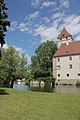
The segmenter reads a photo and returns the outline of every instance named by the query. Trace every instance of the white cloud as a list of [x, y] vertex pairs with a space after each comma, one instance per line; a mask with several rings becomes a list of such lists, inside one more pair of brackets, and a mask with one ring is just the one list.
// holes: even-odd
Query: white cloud
[[[54, 19], [53, 21], [52, 24], [51, 22], [49, 26], [48, 24], [48, 26], [44, 24], [40, 25], [36, 28], [35, 27], [35, 32], [32, 34], [35, 36], [39, 35], [41, 40], [41, 42], [45, 42], [47, 40], [52, 40], [57, 41], [57, 38], [59, 34], [63, 28], [63, 27], [67, 27], [65, 28], [67, 29], [69, 33], [73, 35], [73, 37], [77, 35], [78, 34], [80, 34], [80, 16], [75, 15], [65, 16], [64, 12], [61, 17], [60, 13], [61, 14], [60, 12], [56, 14], [55, 13], [53, 18]], [[58, 18], [59, 19], [55, 19], [54, 18]]]
[[64, 16], [64, 13], [58, 12], [59, 13], [55, 13], [53, 16], [54, 19], [56, 19], [60, 18]]
[[80, 33], [80, 16], [72, 15], [73, 16], [69, 16], [64, 19], [64, 24], [63, 24], [68, 30], [72, 35], [76, 35], [76, 34]]
[[74, 39], [76, 40], [80, 40], [80, 34]]
[[42, 19], [45, 23], [49, 23], [50, 21], [51, 20], [47, 17], [45, 17]]
[[40, 5], [41, 0], [31, 0], [31, 5], [34, 7], [38, 7], [39, 3]]
[[13, 30], [17, 29], [18, 25], [18, 22], [11, 22], [11, 27], [7, 29], [11, 30], [9, 31], [15, 31]]
[[47, 2], [43, 2], [41, 9], [45, 7], [48, 7], [54, 5], [54, 2], [46, 1]]
[[68, 8], [70, 4], [69, 0], [60, 0], [60, 7], [63, 7]]
[[[57, 38], [57, 25], [54, 25], [50, 27], [43, 26], [39, 26], [35, 31], [35, 35], [34, 33], [35, 37], [36, 35], [40, 35], [41, 39], [41, 42], [45, 42], [46, 40], [55, 40]], [[55, 39], [54, 39], [54, 38], [55, 38]]]
[[57, 2], [55, 0], [55, 7], [51, 9], [53, 10], [51, 11], [57, 12], [64, 11], [65, 13], [66, 9], [69, 9], [70, 5], [70, 0], [59, 0], [58, 4], [59, 2], [59, 7], [57, 6]]
[[19, 28], [19, 30], [22, 32], [30, 30], [29, 29], [26, 24], [27, 23], [20, 23]]
[[[29, 31], [27, 32], [33, 35], [33, 36], [37, 38], [36, 36], [40, 36], [41, 42], [43, 42], [47, 40], [53, 40], [57, 41], [57, 37], [62, 29], [64, 28], [62, 27], [66, 27], [66, 28], [70, 34], [73, 34], [71, 35], [75, 36], [80, 33], [80, 16], [74, 15], [76, 14], [69, 15], [65, 14], [66, 10], [65, 12], [66, 9], [64, 8], [68, 8], [70, 5], [70, 1], [68, 0], [60, 0], [60, 6], [57, 10], [57, 12], [54, 12], [57, 5], [57, 3], [55, 2], [51, 2], [48, 0], [45, 1], [47, 2], [43, 2], [41, 3], [42, 0], [31, 0], [32, 4], [32, 6], [36, 6], [39, 5], [39, 8], [42, 3], [42, 8], [51, 6], [55, 5], [55, 9], [54, 7], [53, 12], [48, 11], [50, 12], [50, 16], [46, 17], [48, 16], [46, 16], [42, 18], [41, 18], [42, 16], [40, 18], [40, 13], [41, 11], [43, 12], [43, 10], [38, 11], [35, 12], [27, 17], [26, 16], [26, 20], [23, 22], [19, 24], [16, 22], [13, 23], [13, 27], [12, 31], [13, 30], [18, 27], [19, 30], [22, 31]], [[38, 17], [41, 19], [36, 19], [34, 19]], [[32, 44], [36, 44], [35, 42]], [[47, 23], [49, 24], [44, 24]], [[52, 13], [52, 17], [51, 15]]]
[[34, 13], [30, 15], [30, 19], [35, 18], [37, 18], [39, 15], [39, 11], [38, 11], [34, 12]]

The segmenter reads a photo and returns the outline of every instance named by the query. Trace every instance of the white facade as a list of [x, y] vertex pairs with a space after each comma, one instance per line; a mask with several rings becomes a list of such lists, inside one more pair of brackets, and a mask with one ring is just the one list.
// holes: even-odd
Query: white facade
[[70, 56], [65, 56], [53, 58], [53, 75], [56, 79], [56, 83], [57, 83], [60, 84], [58, 83], [62, 84], [62, 83], [66, 84], [70, 83], [68, 84], [76, 84], [77, 81], [80, 80], [80, 55], [74, 55]]
[[[63, 28], [63, 29], [59, 36], [58, 37], [58, 49], [54, 56], [53, 57], [53, 77], [57, 78], [56, 79], [55, 83], [60, 84], [76, 84], [78, 80], [80, 83], [80, 40], [75, 42], [73, 40], [72, 35], [69, 34], [65, 28]], [[64, 48], [63, 46], [64, 44]]]

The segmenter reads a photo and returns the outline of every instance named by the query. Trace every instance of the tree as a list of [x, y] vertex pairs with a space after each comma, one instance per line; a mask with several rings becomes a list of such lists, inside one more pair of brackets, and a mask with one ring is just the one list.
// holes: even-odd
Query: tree
[[[27, 57], [19, 52], [19, 51], [16, 50], [15, 47], [9, 45], [7, 49], [3, 49], [2, 54], [3, 55], [1, 60], [0, 63], [0, 72], [1, 70], [0, 77], [0, 83], [4, 86], [13, 88], [13, 84], [16, 79], [20, 77], [21, 78], [26, 77], [26, 71], [25, 70], [27, 66], [26, 67], [27, 61]], [[23, 75], [24, 72], [24, 77]]]
[[36, 79], [41, 76], [41, 71], [39, 61], [37, 57], [38, 56], [32, 56], [31, 59], [32, 64], [31, 65], [31, 70], [32, 68], [31, 72], [35, 79]]
[[32, 61], [31, 67], [32, 65], [32, 71], [31, 71], [34, 76], [34, 78], [43, 77], [53, 76], [52, 75], [52, 58], [57, 49], [57, 48], [56, 44], [52, 41], [47, 41], [43, 43], [35, 50], [35, 54], [37, 55], [31, 57], [31, 63]]
[[21, 78], [27, 78], [27, 56], [26, 55], [22, 53], [20, 56], [20, 58], [17, 70], [17, 78], [23, 79]]
[[[4, 43], [5, 45], [4, 37], [6, 36], [5, 33], [6, 31], [7, 33], [7, 26], [11, 27], [10, 26], [10, 21], [8, 19], [8, 13], [6, 12], [8, 9], [6, 6], [6, 4], [4, 0], [0, 0], [0, 43], [2, 48]], [[0, 60], [2, 56], [1, 53], [1, 47], [0, 49]]]

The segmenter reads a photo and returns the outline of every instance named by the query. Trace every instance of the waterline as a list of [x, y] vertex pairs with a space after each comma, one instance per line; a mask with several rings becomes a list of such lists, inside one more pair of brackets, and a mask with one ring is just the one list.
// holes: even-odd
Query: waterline
[[14, 84], [13, 89], [22, 90], [34, 91], [39, 92], [47, 92], [60, 93], [73, 94], [80, 94], [80, 86], [79, 88], [75, 86], [65, 86], [59, 85], [52, 88], [51, 86], [29, 86], [25, 85], [22, 83], [20, 84]]

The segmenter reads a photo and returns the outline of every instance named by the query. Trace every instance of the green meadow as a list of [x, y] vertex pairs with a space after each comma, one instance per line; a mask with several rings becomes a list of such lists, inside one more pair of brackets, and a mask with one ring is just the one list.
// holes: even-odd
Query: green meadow
[[20, 91], [8, 88], [0, 88], [0, 120], [80, 120], [80, 95], [78, 94], [58, 94], [50, 93], [38, 92], [24, 91]]

